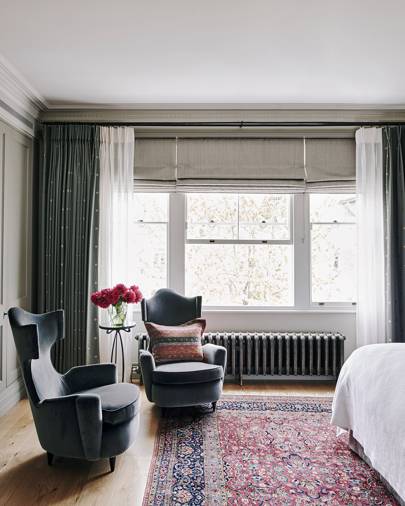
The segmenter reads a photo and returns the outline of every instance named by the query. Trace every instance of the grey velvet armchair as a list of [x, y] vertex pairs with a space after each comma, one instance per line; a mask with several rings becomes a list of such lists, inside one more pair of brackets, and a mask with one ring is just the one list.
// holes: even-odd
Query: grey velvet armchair
[[140, 402], [139, 389], [135, 385], [117, 383], [116, 364], [102, 364], [74, 367], [65, 374], [59, 374], [54, 368], [51, 360], [50, 351], [55, 342], [64, 337], [64, 314], [62, 310], [39, 315], [29, 313], [19, 308], [11, 308], [8, 313], [26, 388], [39, 440], [42, 447], [47, 452], [49, 466], [55, 456], [94, 460], [109, 458], [111, 471], [114, 471], [116, 456], [122, 453], [133, 443], [137, 433], [139, 422]]
[[[224, 347], [206, 343], [203, 347], [204, 358], [202, 362], [179, 362], [156, 365], [152, 353], [141, 349], [139, 359], [147, 399], [162, 408], [189, 406], [204, 404], [211, 404], [214, 412], [222, 391], [226, 361], [226, 351]], [[169, 289], [160, 289], [150, 300], [143, 299], [141, 305], [143, 321], [172, 326], [180, 325], [201, 316], [202, 297], [186, 298]]]

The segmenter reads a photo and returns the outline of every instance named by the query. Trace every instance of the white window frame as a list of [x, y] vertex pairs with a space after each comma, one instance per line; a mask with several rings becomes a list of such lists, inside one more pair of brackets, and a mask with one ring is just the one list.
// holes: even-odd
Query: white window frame
[[[293, 290], [295, 290], [294, 283], [295, 260], [294, 249], [294, 195], [291, 195], [290, 202], [290, 210], [289, 214], [290, 226], [290, 238], [286, 240], [275, 240], [271, 239], [265, 240], [255, 240], [251, 239], [247, 240], [241, 239], [187, 239], [187, 222], [186, 195], [183, 194], [184, 201], [183, 205], [184, 209], [184, 232], [185, 236], [184, 241], [184, 250], [187, 244], [257, 244], [280, 245], [292, 245], [293, 266], [291, 274], [292, 279], [290, 280], [293, 285]], [[237, 310], [246, 311], [264, 311], [295, 310], [295, 293], [294, 291], [291, 305], [284, 306], [280, 305], [262, 305], [258, 306], [252, 305], [245, 306], [241, 305], [219, 305], [204, 305], [204, 299], [203, 302], [203, 306], [205, 309], [218, 311], [224, 310], [225, 311]], [[245, 194], [242, 192], [235, 192], [234, 195]], [[184, 282], [185, 280], [185, 263], [184, 265]], [[185, 292], [185, 282], [183, 288], [183, 295]]]
[[326, 310], [329, 308], [338, 308], [347, 309], [352, 308], [354, 311], [358, 302], [343, 301], [312, 301], [312, 267], [311, 244], [311, 231], [312, 225], [349, 225], [351, 226], [356, 225], [356, 222], [340, 222], [336, 220], [333, 221], [311, 222], [310, 213], [310, 195], [307, 195], [308, 206], [307, 215], [308, 228], [309, 234], [308, 238], [309, 252], [309, 286], [310, 304], [309, 304], [311, 308], [325, 308]]
[[[290, 238], [285, 240], [263, 239], [218, 239], [187, 239], [187, 209], [185, 209], [185, 232], [186, 236], [185, 241], [186, 244], [263, 244], [286, 245], [293, 245], [293, 206], [294, 208], [293, 198], [290, 198], [289, 223]], [[244, 193], [240, 192], [236, 192], [231, 195], [243, 195]], [[239, 218], [238, 216], [238, 232], [239, 230]], [[186, 197], [184, 201], [187, 201]]]
[[[168, 287], [170, 283], [169, 274], [171, 270], [170, 265], [169, 253], [170, 253], [169, 243], [171, 234], [170, 233], [170, 224], [171, 220], [170, 213], [170, 195], [167, 203], [168, 207], [167, 212], [167, 221], [153, 221], [141, 219], [137, 219], [134, 217], [132, 221], [133, 225], [166, 225], [166, 244], [167, 248], [166, 255], [166, 266], [167, 266], [165, 278], [166, 278], [166, 284]], [[138, 192], [141, 193], [152, 193], [145, 190], [145, 192]], [[140, 312], [140, 306], [136, 308]], [[157, 193], [166, 193], [164, 192], [154, 192]], [[136, 197], [136, 191], [135, 193], [135, 199]]]
[[[167, 287], [172, 289], [181, 294], [185, 295], [185, 252], [186, 244], [276, 244], [291, 244], [293, 249], [293, 267], [292, 271], [293, 285], [293, 304], [289, 306], [235, 306], [223, 306], [203, 305], [204, 310], [213, 311], [228, 311], [243, 312], [248, 311], [271, 312], [328, 312], [332, 311], [341, 312], [355, 312], [356, 303], [346, 302], [329, 302], [321, 303], [312, 301], [311, 270], [311, 236], [310, 209], [310, 195], [306, 193], [291, 194], [290, 225], [290, 240], [233, 240], [187, 239], [186, 193], [172, 192], [169, 195], [169, 208], [167, 228], [168, 237], [167, 244], [168, 248], [167, 257]], [[157, 193], [167, 193], [163, 191]]]

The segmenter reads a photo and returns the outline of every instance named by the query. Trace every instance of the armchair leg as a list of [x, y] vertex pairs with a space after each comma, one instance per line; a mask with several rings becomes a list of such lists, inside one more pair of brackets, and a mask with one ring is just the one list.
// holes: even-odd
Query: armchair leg
[[47, 452], [47, 461], [49, 466], [52, 466], [53, 461], [54, 457], [53, 453]]
[[114, 472], [115, 469], [116, 457], [112, 457], [109, 459], [111, 472]]
[[213, 402], [212, 405], [213, 412], [217, 411], [216, 410], [216, 406], [217, 402]]

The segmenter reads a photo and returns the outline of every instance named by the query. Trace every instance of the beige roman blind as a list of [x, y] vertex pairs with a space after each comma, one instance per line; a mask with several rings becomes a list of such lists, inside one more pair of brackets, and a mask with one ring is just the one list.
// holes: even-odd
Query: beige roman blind
[[135, 140], [135, 151], [134, 174], [135, 183], [162, 182], [168, 183], [176, 181], [176, 138], [139, 138]]
[[352, 190], [355, 185], [355, 140], [350, 138], [224, 138], [215, 137], [197, 138], [145, 138], [135, 139], [134, 183], [137, 190], [142, 191], [149, 187], [170, 191], [205, 191], [209, 192], [224, 191], [274, 191], [287, 192], [320, 191], [346, 188]]
[[304, 139], [287, 138], [289, 139], [267, 138], [183, 138], [178, 140], [177, 149], [177, 185], [190, 188], [194, 187], [218, 189], [250, 189], [275, 188], [298, 189], [304, 187], [305, 174], [304, 165]]
[[314, 188], [343, 187], [354, 187], [356, 178], [355, 143], [354, 139], [343, 138], [329, 139], [311, 138], [305, 140], [305, 157], [306, 181], [308, 189]]

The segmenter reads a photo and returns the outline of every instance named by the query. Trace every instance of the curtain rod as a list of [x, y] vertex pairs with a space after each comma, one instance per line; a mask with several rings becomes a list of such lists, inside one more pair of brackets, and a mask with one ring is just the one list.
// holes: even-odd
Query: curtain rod
[[212, 127], [224, 127], [245, 128], [254, 127], [258, 128], [275, 127], [362, 127], [371, 127], [398, 126], [405, 125], [405, 121], [368, 121], [352, 122], [348, 121], [344, 122], [328, 121], [311, 121], [303, 122], [295, 121], [267, 122], [243, 121], [215, 122], [133, 122], [89, 121], [85, 122], [75, 121], [54, 121], [44, 121], [43, 125], [64, 125], [69, 123], [79, 125], [83, 125], [94, 124], [100, 126], [122, 126], [145, 127]]

